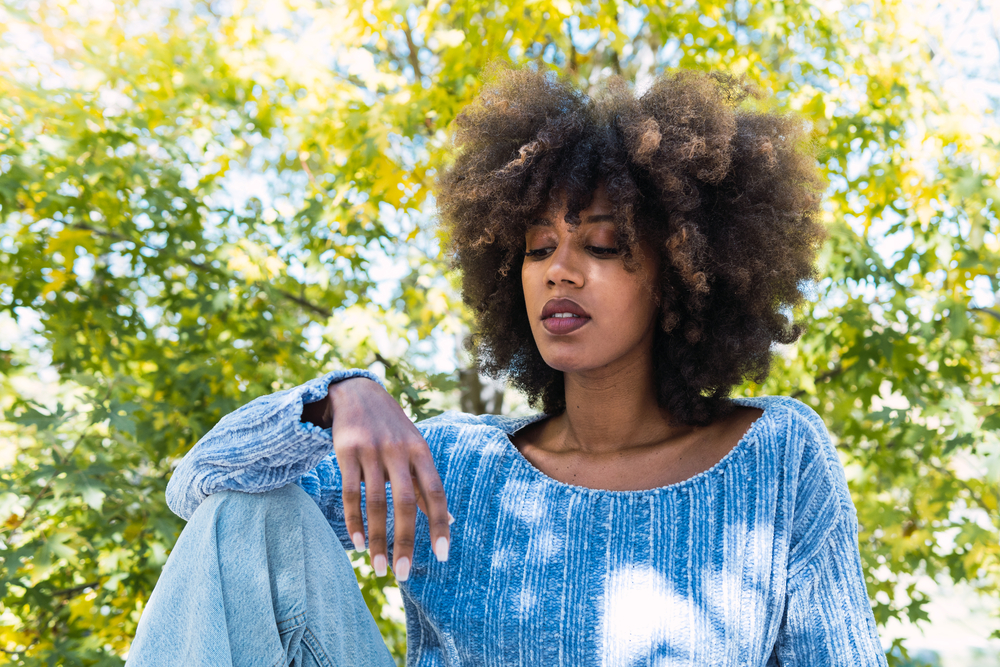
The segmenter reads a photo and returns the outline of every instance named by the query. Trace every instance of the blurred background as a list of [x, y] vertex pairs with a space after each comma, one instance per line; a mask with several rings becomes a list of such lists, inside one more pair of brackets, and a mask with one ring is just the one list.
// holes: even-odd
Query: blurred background
[[[0, 661], [15, 665], [121, 665], [148, 595], [183, 523], [165, 507], [164, 489], [173, 464], [224, 414], [255, 397], [341, 367], [373, 368], [416, 419], [450, 407], [476, 412], [527, 412], [524, 399], [476, 373], [462, 343], [471, 326], [435, 224], [434, 179], [447, 158], [449, 123], [480, 88], [484, 65], [498, 59], [554, 70], [588, 88], [619, 74], [641, 90], [656, 73], [675, 66], [740, 73], [773, 95], [767, 105], [811, 123], [828, 186], [823, 213], [830, 235], [808, 303], [796, 314], [809, 328], [798, 344], [780, 350], [768, 383], [740, 387], [739, 394], [787, 394], [809, 403], [825, 418], [842, 455], [858, 511], [868, 589], [892, 665], [1000, 666], [1000, 491], [1000, 182], [1000, 3], [993, 1], [687, 0], [641, 3], [600, 0], [255, 1], [169, 2], [78, 0], [2, 1], [0, 24]], [[406, 642], [399, 595], [391, 577], [375, 578], [364, 557], [355, 555], [359, 583], [392, 651], [402, 665]]]

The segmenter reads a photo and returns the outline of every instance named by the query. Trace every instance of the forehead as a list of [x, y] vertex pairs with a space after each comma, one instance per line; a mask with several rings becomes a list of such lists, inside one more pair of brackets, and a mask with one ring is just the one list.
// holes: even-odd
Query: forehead
[[[615, 225], [615, 219], [613, 215], [609, 214], [587, 214], [581, 211], [580, 218], [580, 225], [588, 225], [604, 223], [608, 225]], [[527, 225], [527, 232], [534, 228], [545, 227], [552, 227], [564, 221], [564, 216], [561, 214], [553, 216], [551, 215], [546, 215], [533, 220]]]
[[[606, 223], [615, 223], [614, 210], [602, 184], [595, 190], [589, 204], [578, 213], [581, 224]], [[548, 209], [537, 219], [531, 222], [528, 226], [550, 226], [556, 223], [564, 221], [567, 210], [565, 194], [558, 192], [553, 192]]]

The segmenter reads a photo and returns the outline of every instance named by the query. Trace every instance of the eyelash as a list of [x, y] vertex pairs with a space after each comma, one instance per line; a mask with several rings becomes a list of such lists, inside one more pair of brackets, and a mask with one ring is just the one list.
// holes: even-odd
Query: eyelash
[[[618, 254], [618, 249], [614, 247], [587, 246], [586, 248], [598, 256], [612, 256]], [[525, 257], [545, 257], [551, 250], [551, 248], [539, 248], [541, 249], [528, 250], [524, 253]]]
[[596, 254], [601, 255], [618, 255], [618, 247], [610, 247], [588, 246], [587, 248]]

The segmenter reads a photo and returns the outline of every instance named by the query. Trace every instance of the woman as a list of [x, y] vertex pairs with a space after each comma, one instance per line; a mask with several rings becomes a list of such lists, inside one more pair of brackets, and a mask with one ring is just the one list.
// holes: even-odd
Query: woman
[[474, 348], [483, 371], [507, 379], [543, 408], [543, 413], [522, 419], [449, 413], [414, 425], [367, 371], [340, 371], [248, 404], [225, 418], [190, 451], [170, 480], [167, 498], [175, 512], [189, 519], [142, 617], [129, 665], [392, 664], [356, 587], [345, 548], [368, 549], [379, 574], [392, 562], [407, 612], [408, 665], [885, 665], [858, 558], [856, 517], [839, 460], [819, 416], [791, 398], [727, 399], [743, 378], [764, 379], [774, 343], [791, 343], [800, 332], [786, 316], [810, 278], [822, 230], [816, 219], [820, 186], [799, 120], [747, 108], [748, 88], [729, 79], [684, 72], [661, 77], [638, 99], [618, 80], [596, 101], [553, 77], [528, 70], [500, 70], [457, 122], [456, 161], [441, 177], [438, 200], [463, 277], [463, 297], [478, 319]]

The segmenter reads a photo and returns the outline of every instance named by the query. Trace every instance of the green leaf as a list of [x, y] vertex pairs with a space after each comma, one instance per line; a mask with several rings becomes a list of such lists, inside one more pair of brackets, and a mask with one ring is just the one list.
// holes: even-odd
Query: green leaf
[[88, 506], [97, 511], [100, 511], [106, 494], [98, 488], [94, 487], [85, 487], [80, 490], [81, 497]]

